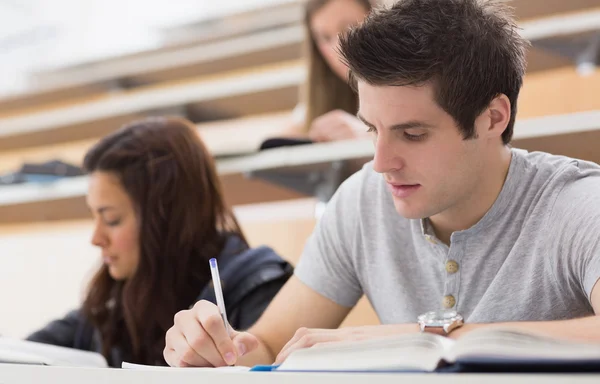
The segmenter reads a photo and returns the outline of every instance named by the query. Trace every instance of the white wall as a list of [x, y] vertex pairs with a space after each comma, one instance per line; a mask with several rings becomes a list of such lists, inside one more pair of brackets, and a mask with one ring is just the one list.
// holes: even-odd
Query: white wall
[[[69, 222], [0, 227], [0, 336], [23, 337], [80, 305], [89, 279], [100, 263], [100, 251], [89, 243], [92, 230], [91, 220]], [[235, 207], [235, 213], [250, 243], [255, 246], [265, 244], [270, 246], [291, 262], [295, 262], [300, 255], [306, 239], [313, 230], [315, 203], [313, 198]]]
[[0, 335], [22, 337], [54, 318], [62, 316], [66, 311], [79, 305], [91, 271], [97, 267], [99, 262], [98, 251], [89, 244], [91, 229], [89, 222], [61, 225], [32, 227], [14, 231], [0, 232]]
[[160, 44], [160, 28], [253, 8], [263, 5], [295, 1], [290, 0], [129, 0], [15, 0], [8, 2], [0, 2], [0, 82], [0, 96], [23, 91], [28, 88], [27, 73], [31, 71], [74, 64], [88, 60], [156, 47]]

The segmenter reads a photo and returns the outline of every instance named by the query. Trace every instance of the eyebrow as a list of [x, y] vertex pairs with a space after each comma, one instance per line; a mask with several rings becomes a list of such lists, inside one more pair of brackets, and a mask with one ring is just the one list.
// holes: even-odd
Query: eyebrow
[[115, 210], [115, 208], [110, 206], [104, 206], [97, 209], [98, 214], [99, 213], [103, 213], [107, 211], [114, 210]]
[[[411, 120], [403, 123], [396, 124], [391, 126], [391, 130], [404, 130], [414, 128], [433, 128], [433, 125], [427, 123], [422, 121], [415, 120]], [[357, 118], [360, 120], [366, 125], [371, 128], [375, 128], [375, 126], [367, 121], [364, 117], [357, 113]]]

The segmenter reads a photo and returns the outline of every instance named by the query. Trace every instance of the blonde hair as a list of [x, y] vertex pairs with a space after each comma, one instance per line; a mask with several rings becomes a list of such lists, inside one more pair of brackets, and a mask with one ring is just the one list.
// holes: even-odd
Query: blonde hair
[[[310, 19], [316, 12], [331, 0], [310, 0], [306, 3], [304, 20], [306, 37], [304, 47], [304, 56], [307, 61], [308, 71], [306, 81], [301, 91], [301, 98], [306, 106], [304, 124], [304, 131], [307, 133], [313, 121], [318, 117], [333, 110], [340, 109], [354, 115], [358, 108], [358, 97], [347, 82], [335, 74], [324, 59], [319, 50], [310, 29]], [[372, 1], [366, 0], [352, 0], [365, 7], [369, 12], [372, 8]]]

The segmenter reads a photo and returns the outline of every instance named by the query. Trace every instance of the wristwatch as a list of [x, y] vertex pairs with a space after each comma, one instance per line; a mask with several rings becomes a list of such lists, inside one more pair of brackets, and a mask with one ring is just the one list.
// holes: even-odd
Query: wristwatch
[[427, 332], [445, 336], [449, 335], [453, 330], [463, 325], [463, 317], [454, 310], [445, 310], [441, 311], [435, 311], [427, 312], [417, 317], [421, 332]]

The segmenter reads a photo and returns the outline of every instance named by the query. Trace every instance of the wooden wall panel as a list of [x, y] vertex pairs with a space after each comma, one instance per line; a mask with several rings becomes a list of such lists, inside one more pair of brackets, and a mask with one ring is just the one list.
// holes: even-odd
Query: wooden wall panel
[[572, 66], [558, 69], [539, 72], [525, 76], [524, 84], [519, 97], [518, 110], [518, 119], [570, 113], [600, 109], [600, 69], [589, 76], [580, 76]]

